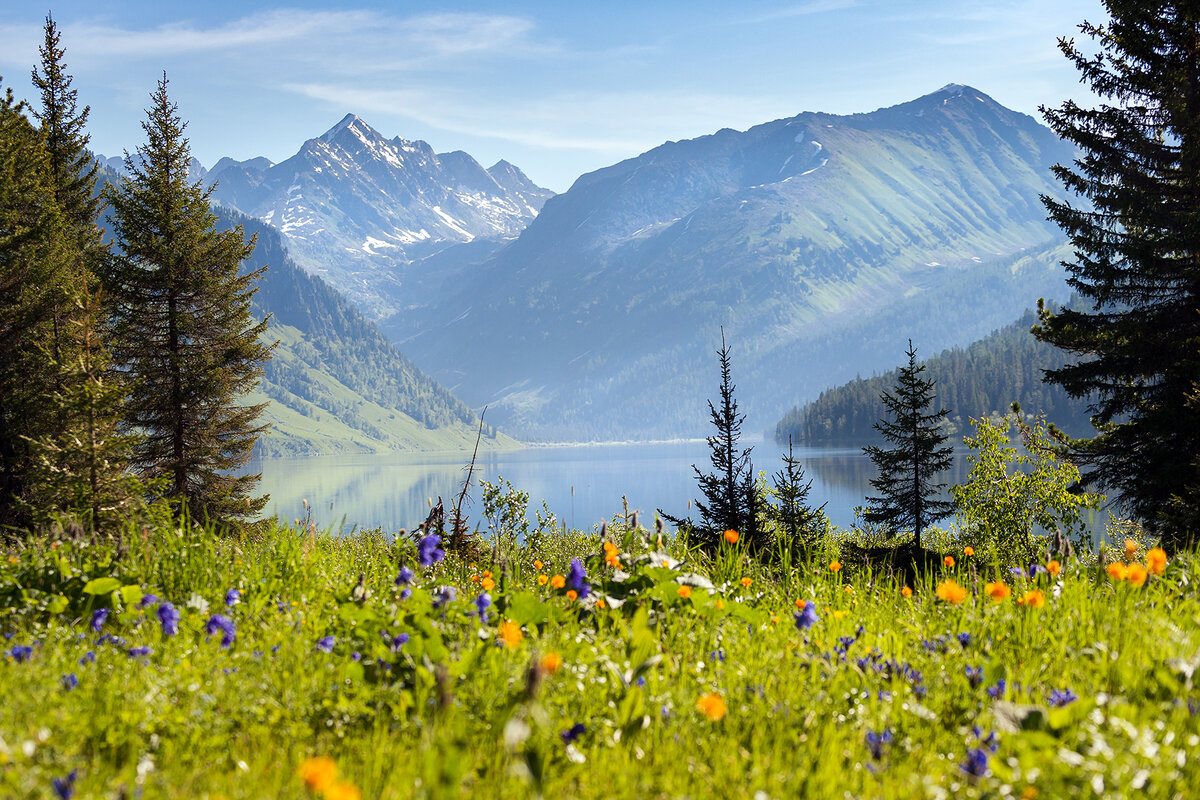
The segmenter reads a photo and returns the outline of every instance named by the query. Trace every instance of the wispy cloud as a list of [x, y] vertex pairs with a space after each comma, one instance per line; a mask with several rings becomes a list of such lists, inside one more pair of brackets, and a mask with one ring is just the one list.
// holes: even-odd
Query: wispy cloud
[[843, 10], [861, 5], [860, 0], [811, 0], [807, 2], [797, 4], [770, 12], [746, 18], [742, 21], [746, 23], [761, 23]]

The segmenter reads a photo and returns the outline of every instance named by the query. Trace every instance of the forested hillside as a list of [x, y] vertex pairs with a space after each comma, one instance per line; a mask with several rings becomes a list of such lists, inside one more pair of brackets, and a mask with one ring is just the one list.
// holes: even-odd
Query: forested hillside
[[[954, 347], [925, 361], [926, 375], [936, 381], [937, 405], [949, 409], [949, 422], [954, 433], [969, 432], [969, 418], [1002, 414], [1016, 400], [1027, 413], [1044, 412], [1049, 420], [1070, 434], [1081, 435], [1091, 432], [1085, 401], [1070, 399], [1062, 388], [1042, 382], [1042, 370], [1063, 365], [1063, 352], [1034, 338], [1030, 331], [1037, 318], [1031, 309], [1017, 321], [964, 348]], [[897, 369], [881, 375], [857, 379], [821, 393], [816, 400], [788, 412], [776, 425], [775, 440], [785, 442], [790, 435], [796, 444], [859, 443], [874, 441], [879, 437], [873, 426], [885, 414], [880, 395], [896, 386]]]

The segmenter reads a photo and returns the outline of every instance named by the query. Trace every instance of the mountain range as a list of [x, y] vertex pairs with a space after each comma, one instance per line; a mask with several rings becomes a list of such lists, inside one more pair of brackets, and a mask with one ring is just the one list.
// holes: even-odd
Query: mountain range
[[577, 440], [706, 435], [706, 398], [714, 396], [718, 381], [715, 351], [722, 335], [732, 344], [734, 377], [749, 430], [766, 430], [790, 408], [859, 373], [885, 370], [899, 363], [909, 337], [926, 353], [969, 343], [1015, 318], [1040, 295], [1065, 300], [1065, 239], [1045, 217], [1040, 195], [1061, 196], [1048, 167], [1072, 159], [1072, 149], [1032, 118], [1005, 108], [971, 86], [951, 85], [913, 101], [869, 113], [841, 116], [812, 113], [664, 145], [578, 179], [566, 193], [549, 198], [517, 240], [472, 251], [453, 246], [417, 266], [443, 277], [438, 290], [409, 296], [380, 324], [409, 357], [472, 406], [490, 404], [489, 420], [523, 439]]

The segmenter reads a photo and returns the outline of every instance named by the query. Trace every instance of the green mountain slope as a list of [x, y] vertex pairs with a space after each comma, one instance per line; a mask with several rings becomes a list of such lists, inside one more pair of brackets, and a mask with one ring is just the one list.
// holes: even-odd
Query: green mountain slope
[[[272, 314], [267, 338], [280, 341], [257, 393], [248, 399], [253, 402], [271, 401], [263, 417], [272, 424], [272, 431], [258, 443], [261, 455], [297, 455], [399, 451], [444, 451], [470, 449], [474, 444], [479, 420], [473, 411], [413, 365], [377, 329], [331, 287], [295, 266], [286, 252], [276, 230], [227, 208], [216, 208], [220, 227], [242, 225], [247, 234], [257, 235], [257, 248], [248, 266], [269, 265], [254, 300], [255, 315]], [[517, 442], [485, 425], [483, 447], [514, 447]]]
[[[1035, 339], [1029, 331], [1037, 319], [1032, 309], [1015, 322], [966, 347], [949, 349], [925, 361], [926, 376], [936, 382], [937, 405], [949, 409], [950, 432], [961, 434], [970, 431], [969, 419], [1004, 414], [1015, 400], [1025, 413], [1041, 413], [1069, 434], [1082, 435], [1092, 432], [1085, 400], [1069, 398], [1061, 387], [1042, 382], [1043, 370], [1063, 366], [1064, 353]], [[879, 437], [873, 426], [886, 413], [880, 395], [894, 389], [899, 371], [895, 369], [869, 378], [859, 378], [822, 392], [816, 400], [791, 410], [775, 425], [775, 440], [785, 443], [790, 436], [795, 444], [858, 444], [875, 442]]]

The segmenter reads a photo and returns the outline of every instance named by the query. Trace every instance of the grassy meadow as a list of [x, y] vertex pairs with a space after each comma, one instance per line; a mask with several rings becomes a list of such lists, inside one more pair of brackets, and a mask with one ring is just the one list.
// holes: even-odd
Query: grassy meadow
[[835, 539], [809, 559], [764, 567], [729, 540], [710, 558], [619, 517], [604, 534], [535, 529], [520, 542], [502, 533], [469, 557], [446, 556], [434, 545], [369, 531], [338, 539], [302, 525], [265, 527], [232, 539], [160, 523], [130, 527], [117, 545], [53, 534], [8, 543], [0, 556], [0, 796], [7, 798], [305, 798], [574, 797], [1192, 798], [1200, 781], [1200, 601], [1200, 561], [1139, 548], [1105, 554], [1108, 564], [1049, 563], [1015, 574], [962, 551], [949, 551], [942, 570], [912, 587], [839, 563]]

